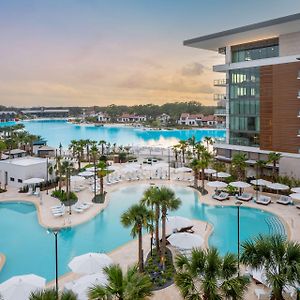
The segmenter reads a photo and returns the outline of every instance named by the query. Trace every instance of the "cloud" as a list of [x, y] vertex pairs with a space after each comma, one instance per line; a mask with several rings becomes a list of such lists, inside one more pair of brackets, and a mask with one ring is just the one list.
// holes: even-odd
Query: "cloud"
[[187, 65], [182, 68], [181, 73], [184, 76], [198, 76], [203, 74], [203, 73], [206, 68], [203, 64], [195, 62]]

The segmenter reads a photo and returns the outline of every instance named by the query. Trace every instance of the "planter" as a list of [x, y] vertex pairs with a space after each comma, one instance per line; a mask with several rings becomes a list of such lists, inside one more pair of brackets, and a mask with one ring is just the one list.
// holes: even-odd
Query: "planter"
[[105, 194], [99, 194], [93, 197], [92, 202], [95, 203], [101, 204], [105, 202], [106, 192], [103, 193]]

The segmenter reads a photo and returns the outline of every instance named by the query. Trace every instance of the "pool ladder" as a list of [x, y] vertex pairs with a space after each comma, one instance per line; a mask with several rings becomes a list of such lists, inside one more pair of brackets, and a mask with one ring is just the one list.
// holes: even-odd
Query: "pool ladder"
[[286, 233], [284, 225], [277, 218], [273, 216], [270, 216], [265, 218], [265, 222], [266, 222], [268, 226], [269, 232], [270, 235], [277, 234], [279, 234], [285, 237], [287, 236]]

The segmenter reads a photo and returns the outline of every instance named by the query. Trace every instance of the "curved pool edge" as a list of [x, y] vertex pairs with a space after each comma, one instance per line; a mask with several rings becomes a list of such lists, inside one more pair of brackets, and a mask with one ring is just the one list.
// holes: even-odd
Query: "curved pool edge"
[[0, 272], [1, 272], [3, 267], [4, 267], [6, 260], [6, 256], [2, 253], [0, 253]]

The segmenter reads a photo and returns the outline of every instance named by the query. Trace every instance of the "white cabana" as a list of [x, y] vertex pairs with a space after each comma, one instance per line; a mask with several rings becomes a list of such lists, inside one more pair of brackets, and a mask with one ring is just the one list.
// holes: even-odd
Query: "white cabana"
[[227, 183], [220, 181], [210, 181], [212, 182], [208, 182], [207, 185], [211, 187], [218, 188], [216, 189], [221, 188], [225, 188], [227, 187]]
[[300, 187], [295, 187], [290, 190], [294, 193], [299, 193], [300, 195]]
[[29, 297], [31, 293], [32, 292], [38, 289], [42, 289], [44, 288], [47, 280], [39, 276], [33, 274], [29, 274], [27, 275], [15, 276], [0, 284], [0, 293], [5, 300], [28, 300]]
[[167, 231], [171, 233], [175, 232], [176, 231], [180, 231], [181, 229], [188, 228], [193, 226], [193, 222], [190, 219], [179, 216], [170, 216], [172, 217], [168, 217], [166, 223]]
[[87, 171], [83, 171], [83, 172], [78, 173], [78, 176], [86, 177], [90, 177], [94, 176], [94, 172]]
[[208, 175], [210, 175], [216, 173], [217, 171], [213, 169], [207, 168], [208, 169], [204, 169], [204, 173]]
[[171, 235], [168, 239], [169, 243], [173, 246], [180, 249], [185, 250], [189, 250], [194, 248], [198, 248], [202, 246], [204, 242], [204, 240], [200, 235], [183, 232], [181, 233], [175, 233]]
[[44, 182], [44, 179], [42, 178], [30, 178], [25, 180], [24, 179], [23, 183], [28, 185], [32, 185], [37, 184]]
[[107, 255], [102, 253], [86, 253], [88, 254], [81, 255], [73, 258], [68, 265], [71, 270], [76, 273], [83, 274], [89, 274], [98, 273], [102, 269], [107, 266], [108, 266], [113, 263], [112, 259]]
[[93, 274], [89, 275], [86, 275], [76, 280], [67, 283], [64, 285], [64, 289], [73, 291], [77, 296], [79, 300], [88, 300], [87, 291], [88, 293], [88, 288], [93, 286], [94, 285], [100, 285], [104, 286], [108, 283], [107, 278], [107, 276], [102, 272]]
[[231, 176], [229, 173], [223, 172], [216, 172], [218, 173], [214, 173], [213, 176], [219, 178], [227, 178]]

